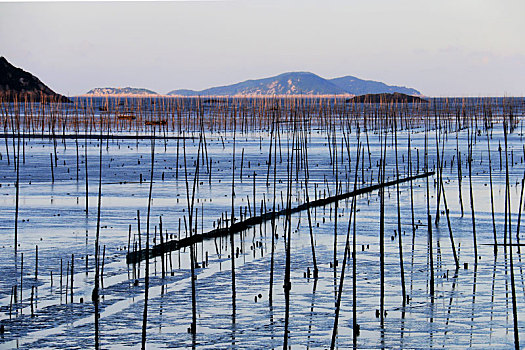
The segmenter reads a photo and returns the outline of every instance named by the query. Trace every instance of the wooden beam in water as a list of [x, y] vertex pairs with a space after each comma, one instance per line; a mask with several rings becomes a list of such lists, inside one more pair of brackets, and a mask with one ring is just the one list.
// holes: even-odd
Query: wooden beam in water
[[[288, 209], [284, 209], [276, 212], [268, 212], [261, 215], [252, 217], [240, 222], [234, 223], [228, 228], [219, 228], [200, 234], [195, 234], [191, 236], [177, 240], [171, 240], [154, 246], [150, 249], [144, 249], [126, 254], [126, 262], [129, 264], [137, 263], [144, 260], [148, 257], [148, 251], [150, 257], [160, 256], [165, 253], [189, 246], [193, 244], [201, 242], [205, 239], [209, 239], [227, 235], [231, 233], [237, 233], [264, 222], [288, 214]], [[371, 186], [365, 187], [349, 192], [312, 201], [308, 203], [304, 203], [294, 208], [289, 209], [289, 214], [293, 214], [311, 208], [325, 206], [331, 203], [349, 198], [374, 191], [378, 189], [434, 175], [434, 170], [417, 175], [396, 180], [376, 184]]]
[[[95, 140], [120, 139], [127, 139], [150, 140], [155, 137], [152, 135], [135, 135], [125, 134], [121, 135], [115, 134], [60, 134], [49, 134], [41, 133], [35, 134], [25, 133], [19, 135], [15, 133], [0, 133], [0, 138], [5, 138], [40, 139], [91, 139]], [[163, 139], [171, 139], [175, 140], [184, 139], [196, 139], [196, 137], [190, 136], [163, 136]]]

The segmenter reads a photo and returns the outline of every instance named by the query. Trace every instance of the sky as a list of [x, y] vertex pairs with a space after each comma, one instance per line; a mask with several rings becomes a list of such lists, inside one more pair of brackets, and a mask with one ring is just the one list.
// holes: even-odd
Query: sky
[[439, 0], [389, 0], [263, 1], [245, 0], [240, 1], [82, 2], [0, 2], [0, 54], [13, 64], [36, 75], [55, 91], [71, 96], [82, 94], [95, 87], [143, 87], [162, 93], [181, 88], [200, 89], [252, 79], [267, 77], [290, 71], [309, 71], [326, 78], [349, 75], [417, 89], [427, 96], [525, 96], [525, 0]]

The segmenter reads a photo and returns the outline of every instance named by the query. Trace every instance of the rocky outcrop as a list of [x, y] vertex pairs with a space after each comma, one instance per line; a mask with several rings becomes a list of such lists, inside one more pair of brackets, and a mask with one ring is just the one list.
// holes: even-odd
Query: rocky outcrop
[[429, 101], [417, 96], [413, 96], [400, 93], [383, 93], [381, 94], [368, 94], [357, 96], [347, 100], [347, 102], [362, 103], [427, 103]]

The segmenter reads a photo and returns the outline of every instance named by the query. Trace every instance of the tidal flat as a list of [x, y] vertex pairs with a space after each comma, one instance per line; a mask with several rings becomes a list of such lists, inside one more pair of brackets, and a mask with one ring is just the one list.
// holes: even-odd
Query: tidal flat
[[171, 98], [129, 99], [78, 98], [71, 104], [3, 103], [0, 155], [0, 299], [0, 348], [137, 348], [145, 343], [148, 348], [351, 348], [509, 348], [520, 344], [525, 304], [521, 230], [525, 170], [523, 132], [524, 98], [431, 99], [429, 103], [351, 103], [343, 99], [317, 98]]

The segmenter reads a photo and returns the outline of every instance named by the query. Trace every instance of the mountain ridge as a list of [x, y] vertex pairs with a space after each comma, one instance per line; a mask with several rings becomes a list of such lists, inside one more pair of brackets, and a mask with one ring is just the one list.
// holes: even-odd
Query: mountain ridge
[[341, 77], [329, 79], [329, 81], [344, 89], [346, 91], [352, 91], [354, 95], [372, 94], [389, 93], [401, 93], [409, 95], [422, 95], [419, 91], [415, 89], [402, 86], [388, 85], [382, 82], [361, 79], [353, 76], [344, 76]]
[[168, 92], [168, 95], [204, 95], [227, 96], [250, 95], [328, 95], [345, 94], [344, 90], [325, 79], [313, 73], [307, 72], [287, 72], [272, 77], [257, 79], [252, 79], [229, 85], [214, 87], [198, 91], [190, 90], [175, 90]]
[[402, 86], [388, 85], [382, 82], [361, 79], [353, 76], [346, 76], [328, 79], [323, 78], [311, 72], [297, 71], [295, 72], [287, 72], [274, 76], [257, 79], [251, 79], [227, 85], [216, 86], [201, 90], [181, 89], [172, 90], [164, 95], [148, 89], [129, 87], [108, 87], [92, 89], [82, 96], [126, 96], [135, 97], [162, 96], [196, 97], [201, 96], [220, 96], [224, 97], [243, 96], [331, 96], [339, 95], [344, 96], [351, 96], [380, 93], [403, 93], [408, 95], [423, 96], [417, 89]]
[[311, 72], [287, 72], [275, 76], [258, 79], [251, 79], [228, 85], [213, 87], [202, 90], [176, 89], [167, 93], [168, 96], [242, 96], [251, 96], [286, 95], [290, 96], [309, 95], [357, 95], [375, 93], [391, 93], [398, 92], [413, 95], [423, 95], [418, 90], [402, 86], [388, 85], [382, 82], [360, 79], [353, 76], [345, 76], [336, 78], [328, 79], [323, 78]]

